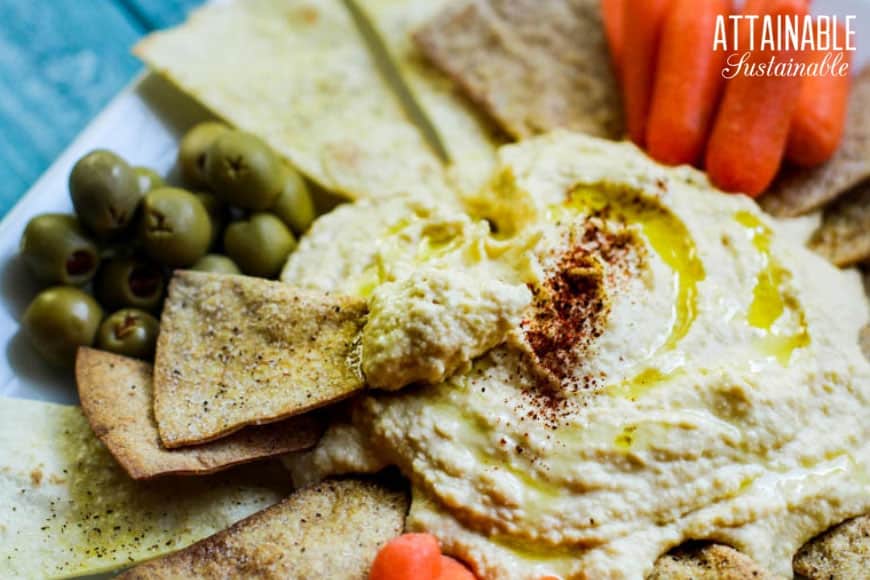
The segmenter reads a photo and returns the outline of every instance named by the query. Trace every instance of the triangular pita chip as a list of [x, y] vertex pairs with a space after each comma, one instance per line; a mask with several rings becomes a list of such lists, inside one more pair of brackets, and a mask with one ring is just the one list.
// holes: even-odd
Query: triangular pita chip
[[417, 33], [416, 38], [424, 54], [451, 78], [509, 134], [517, 138], [524, 138], [558, 128], [576, 130], [597, 136], [617, 139], [622, 137], [622, 116], [618, 86], [611, 68], [600, 11], [600, 0], [473, 0], [455, 3], [429, 22]]
[[[306, 175], [325, 188], [352, 198], [381, 196], [401, 192], [441, 195], [450, 192], [442, 163], [426, 143], [416, 125], [409, 120], [382, 77], [342, 0], [234, 0], [209, 5], [195, 12], [184, 26], [150, 35], [133, 50], [151, 67], [233, 125], [261, 136]], [[449, 99], [442, 85], [428, 85], [428, 79], [413, 78], [415, 93], [436, 104], [437, 122], [445, 122], [446, 142], [458, 144], [453, 157], [475, 159], [492, 155], [489, 138], [460, 99]], [[400, 16], [386, 27], [394, 40], [397, 30], [405, 35], [415, 13], [394, 2], [389, 13]], [[403, 46], [395, 46], [396, 58], [402, 63], [409, 62]]]
[[647, 580], [737, 580], [741, 579], [766, 580], [773, 580], [777, 577], [762, 568], [746, 555], [728, 546], [717, 544], [694, 543], [680, 547], [658, 559], [652, 572], [647, 576]]
[[811, 579], [849, 580], [870, 577], [870, 515], [866, 515], [846, 521], [818, 536], [802, 547], [794, 559], [794, 571], [801, 576]]
[[284, 454], [314, 446], [322, 432], [321, 422], [311, 414], [266, 425], [245, 428], [225, 438], [202, 445], [170, 450], [161, 445], [153, 410], [152, 365], [145, 362], [97, 350], [81, 348], [76, 363], [76, 379], [82, 408], [96, 434], [131, 477], [135, 479], [145, 479], [166, 474], [207, 474], [239, 464]]
[[870, 177], [870, 65], [861, 70], [853, 79], [844, 134], [838, 150], [832, 159], [820, 167], [811, 169], [785, 168], [766, 194], [758, 200], [762, 208], [774, 215], [781, 217], [792, 217], [808, 213], [821, 207]]
[[261, 578], [366, 580], [373, 560], [379, 548], [402, 531], [409, 500], [404, 492], [391, 490], [371, 481], [345, 480], [327, 482], [298, 491], [283, 502], [254, 515], [230, 528], [177, 553], [141, 565], [120, 576], [123, 580]]
[[94, 435], [79, 407], [7, 398], [0, 399], [0, 578], [50, 578], [95, 574], [171, 552], [210, 535], [247, 516], [281, 500], [289, 491], [288, 476], [270, 463], [199, 478], [170, 478], [156, 482], [138, 482], [131, 480]]
[[822, 223], [809, 242], [811, 248], [823, 255], [836, 265], [842, 267], [852, 266], [870, 260], [870, 184], [860, 186], [835, 202], [825, 210]]
[[154, 372], [155, 412], [161, 439], [166, 448], [200, 443], [223, 437], [245, 426], [267, 423], [297, 415], [345, 398], [365, 387], [359, 364], [359, 332], [365, 323], [366, 305], [363, 299], [300, 290], [287, 284], [250, 277], [179, 271], [173, 277], [162, 315]]

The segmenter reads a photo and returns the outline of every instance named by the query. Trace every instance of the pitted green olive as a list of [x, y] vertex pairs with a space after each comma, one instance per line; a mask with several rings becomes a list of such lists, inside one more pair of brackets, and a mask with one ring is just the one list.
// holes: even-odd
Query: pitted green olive
[[121, 157], [109, 151], [97, 150], [86, 155], [75, 164], [69, 179], [69, 187], [72, 200], [76, 213], [83, 224], [96, 235], [104, 238], [123, 230], [131, 221], [142, 196], [135, 172]]
[[100, 263], [99, 251], [96, 245], [87, 235], [75, 216], [64, 214], [44, 214], [32, 218], [28, 223], [20, 241], [20, 253], [23, 261], [34, 276], [41, 282], [74, 285], [83, 284], [93, 277]]
[[154, 354], [159, 328], [159, 323], [152, 315], [137, 309], [122, 309], [109, 316], [100, 326], [97, 337], [98, 348], [122, 355], [143, 359], [150, 359]]
[[285, 168], [284, 184], [277, 198], [270, 211], [280, 218], [296, 235], [300, 235], [308, 229], [315, 218], [315, 210], [311, 195], [305, 182], [299, 173], [291, 168]]
[[296, 241], [293, 235], [280, 219], [270, 213], [257, 213], [252, 215], [248, 221], [235, 222], [226, 229], [224, 237], [224, 244], [227, 254], [241, 269], [245, 274], [267, 278], [273, 278], [279, 273], [290, 253], [296, 246]]
[[119, 257], [108, 260], [98, 272], [94, 285], [95, 294], [100, 302], [110, 310], [131, 307], [146, 310], [155, 310], [160, 304], [164, 294], [165, 284], [163, 272], [158, 265], [147, 260], [135, 257]]
[[229, 129], [225, 124], [214, 121], [199, 123], [186, 133], [180, 144], [178, 156], [178, 164], [184, 182], [189, 186], [195, 188], [203, 188], [209, 186], [206, 174], [206, 159], [208, 150], [217, 138]]
[[140, 230], [140, 238], [145, 251], [154, 261], [173, 267], [189, 267], [207, 252], [212, 234], [212, 224], [208, 213], [200, 200], [193, 194], [184, 190], [173, 188], [159, 188], [147, 194], [143, 202]]
[[213, 191], [228, 203], [245, 209], [262, 210], [269, 208], [275, 201], [283, 185], [284, 166], [268, 145], [256, 136], [238, 131], [228, 131], [216, 139], [206, 155], [206, 169], [209, 183]]
[[89, 346], [93, 345], [103, 313], [98, 303], [91, 296], [79, 289], [67, 286], [56, 286], [39, 293], [25, 311], [22, 320], [22, 329], [34, 347], [47, 361], [60, 366], [69, 366], [73, 364], [77, 349], [81, 346]]

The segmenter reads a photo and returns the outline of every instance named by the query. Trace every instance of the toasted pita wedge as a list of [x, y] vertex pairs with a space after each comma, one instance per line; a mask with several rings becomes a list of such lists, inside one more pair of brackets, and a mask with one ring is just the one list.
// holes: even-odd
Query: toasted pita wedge
[[366, 580], [372, 562], [380, 546], [401, 533], [409, 501], [406, 493], [391, 490], [371, 481], [345, 480], [327, 482], [300, 490], [284, 501], [178, 553], [139, 566], [118, 577], [124, 580], [257, 578], [289, 578]]
[[785, 168], [770, 190], [758, 200], [762, 208], [774, 215], [781, 217], [793, 217], [811, 212], [823, 206], [870, 177], [870, 65], [861, 70], [854, 78], [843, 139], [837, 152], [832, 159], [820, 167], [811, 169]]
[[227, 435], [245, 426], [268, 423], [300, 414], [346, 398], [362, 389], [364, 382], [359, 366], [359, 332], [365, 321], [366, 305], [363, 299], [302, 291], [287, 284], [249, 277], [197, 272], [177, 272], [173, 278], [162, 316], [154, 371], [155, 415], [163, 445], [171, 448], [207, 442]]
[[171, 478], [157, 482], [135, 482], [124, 472], [93, 433], [79, 407], [5, 398], [0, 399], [0, 578], [57, 578], [99, 573], [174, 551], [212, 534], [245, 517], [281, 500], [291, 489], [286, 472], [270, 463], [197, 478]]
[[852, 266], [870, 259], [870, 184], [859, 187], [837, 201], [825, 210], [821, 226], [814, 234], [809, 243], [810, 247], [824, 256], [839, 267]]
[[[437, 195], [450, 193], [444, 166], [400, 105], [378, 69], [342, 0], [227, 0], [198, 9], [183, 26], [150, 35], [133, 50], [149, 66], [231, 124], [261, 136], [308, 177], [326, 189], [354, 199], [407, 192]], [[430, 77], [413, 63], [404, 42], [416, 20], [419, 8], [428, 6], [422, 0], [414, 5], [392, 2], [364, 2], [365, 7], [373, 14], [403, 72], [416, 71], [408, 81], [444, 139], [462, 177], [484, 175], [494, 154], [491, 139], [467, 105], [444, 88], [443, 78]]]
[[623, 129], [620, 99], [616, 79], [611, 69], [598, 0], [475, 0], [452, 6], [424, 26], [415, 36], [423, 53], [438, 67], [445, 72], [508, 133], [517, 139], [558, 128], [566, 128], [608, 138], [621, 138]]
[[263, 426], [248, 427], [225, 438], [204, 445], [173, 450], [162, 448], [153, 411], [152, 366], [145, 362], [97, 350], [84, 348], [79, 350], [76, 363], [76, 377], [82, 408], [94, 432], [133, 479], [144, 479], [167, 474], [187, 475], [212, 473], [231, 466], [309, 448], [316, 443], [324, 428], [315, 416], [302, 416]]
[[801, 548], [794, 560], [794, 572], [813, 580], [849, 580], [870, 577], [870, 515], [865, 515], [845, 522], [818, 536]]
[[728, 546], [717, 544], [692, 543], [680, 547], [659, 558], [656, 562], [653, 570], [646, 580], [772, 580], [777, 577], [756, 564], [751, 558]]

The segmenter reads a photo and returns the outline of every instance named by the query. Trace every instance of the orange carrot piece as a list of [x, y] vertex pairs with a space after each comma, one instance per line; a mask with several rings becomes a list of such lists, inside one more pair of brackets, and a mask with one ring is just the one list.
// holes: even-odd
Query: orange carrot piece
[[420, 533], [408, 533], [395, 538], [383, 546], [378, 553], [373, 563], [369, 576], [369, 580], [437, 580], [441, 570], [441, 553], [437, 539], [430, 534]]
[[468, 568], [458, 561], [446, 555], [441, 555], [441, 570], [440, 574], [437, 578], [437, 580], [476, 580], [475, 576]]
[[601, 10], [605, 34], [614, 70], [618, 79], [621, 79], [622, 71], [624, 40], [624, 20], [626, 0], [601, 0]]
[[671, 0], [631, 0], [625, 2], [623, 20], [624, 25], [623, 36], [624, 41], [622, 62], [623, 100], [629, 137], [639, 146], [643, 146], [646, 134], [646, 127], [652, 93], [662, 24]]
[[[762, 193], [775, 177], [783, 158], [790, 125], [800, 96], [801, 77], [781, 76], [748, 76], [744, 70], [727, 82], [722, 102], [716, 118], [706, 154], [706, 168], [713, 183], [725, 191], [742, 192], [754, 197]], [[806, 0], [767, 0], [760, 13], [773, 15], [798, 15], [802, 17], [806, 14]], [[757, 45], [748, 62], [756, 65], [769, 62], [772, 56], [779, 62], [801, 62], [803, 57], [798, 50], [761, 50]], [[761, 19], [756, 21], [755, 38], [761, 38]], [[740, 51], [744, 49], [746, 42], [741, 42]]]
[[[812, 167], [822, 164], [831, 158], [838, 148], [844, 130], [851, 80], [849, 74], [842, 76], [830, 74], [803, 77], [798, 104], [790, 127], [786, 150], [786, 159], [795, 164], [807, 167]], [[838, 54], [842, 54], [842, 63], [851, 63], [852, 53], [845, 50], [836, 52], [832, 51], [818, 51], [810, 55], [811, 62], [822, 63], [826, 55], [830, 54], [829, 61]], [[841, 38], [845, 38], [845, 26], [840, 23], [838, 33]]]
[[727, 51], [712, 51], [718, 15], [728, 16], [731, 9], [731, 0], [673, 0], [663, 26], [653, 95], [646, 135], [647, 150], [652, 157], [660, 162], [673, 165], [697, 163], [701, 158], [724, 82], [722, 71]]

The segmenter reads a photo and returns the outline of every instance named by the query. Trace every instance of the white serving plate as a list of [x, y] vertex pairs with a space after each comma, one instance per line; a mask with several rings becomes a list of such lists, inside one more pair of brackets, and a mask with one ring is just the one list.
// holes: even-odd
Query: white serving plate
[[[72, 211], [67, 188], [68, 175], [75, 161], [89, 151], [98, 148], [107, 148], [117, 152], [134, 165], [147, 165], [164, 175], [173, 172], [178, 139], [191, 126], [211, 116], [207, 111], [166, 82], [151, 74], [144, 74], [137, 78], [115, 98], [50, 167], [0, 223], [0, 396], [16, 397], [76, 404], [77, 398], [71, 371], [52, 368], [42, 361], [18, 330], [18, 318], [38, 289], [17, 258], [19, 238], [28, 220], [39, 213]], [[870, 38], [870, 0], [815, 0], [812, 11], [817, 14], [855, 14], [858, 37]], [[853, 71], [870, 61], [870, 41], [863, 44], [859, 40], [857, 53], [853, 61]]]

